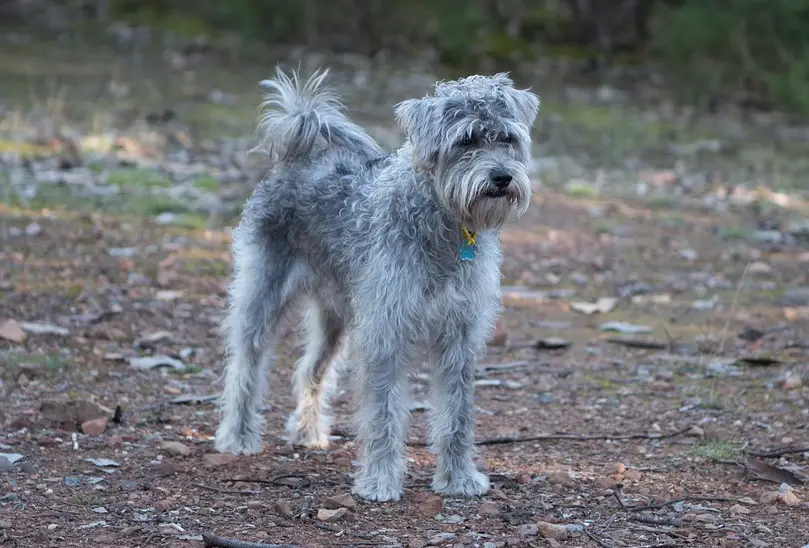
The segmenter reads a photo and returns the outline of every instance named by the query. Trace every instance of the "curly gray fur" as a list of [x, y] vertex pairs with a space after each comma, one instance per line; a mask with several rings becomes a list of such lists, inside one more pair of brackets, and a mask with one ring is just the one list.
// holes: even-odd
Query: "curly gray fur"
[[[469, 496], [486, 492], [489, 480], [474, 465], [474, 364], [483, 351], [499, 310], [501, 254], [498, 233], [503, 224], [527, 210], [531, 193], [526, 166], [530, 150], [530, 132], [540, 104], [537, 95], [514, 87], [508, 75], [476, 76], [437, 84], [433, 94], [396, 105], [396, 117], [408, 136], [400, 150], [387, 155], [364, 130], [348, 119], [336, 95], [325, 87], [326, 72], [318, 71], [302, 84], [296, 74], [290, 78], [279, 70], [275, 78], [262, 84], [270, 90], [259, 126], [262, 137], [258, 148], [270, 156], [273, 168], [245, 205], [242, 218], [233, 235], [234, 275], [230, 288], [229, 313], [224, 327], [228, 352], [216, 445], [219, 451], [240, 454], [260, 453], [263, 422], [259, 409], [263, 399], [278, 326], [287, 311], [302, 305], [306, 310], [306, 348], [293, 376], [297, 405], [287, 424], [292, 440], [308, 447], [327, 448], [331, 421], [329, 404], [341, 364], [351, 363], [357, 401], [356, 418], [360, 457], [353, 491], [368, 500], [396, 500], [401, 496], [406, 465], [408, 368], [425, 357], [433, 366], [432, 406], [429, 414], [431, 443], [438, 459], [432, 488], [445, 494]], [[458, 249], [465, 243], [464, 229], [477, 233], [475, 260], [461, 262]]]

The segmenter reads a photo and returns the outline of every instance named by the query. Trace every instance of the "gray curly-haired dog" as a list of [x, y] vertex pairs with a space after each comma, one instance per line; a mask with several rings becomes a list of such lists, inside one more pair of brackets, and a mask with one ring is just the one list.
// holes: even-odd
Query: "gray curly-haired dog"
[[278, 70], [276, 78], [261, 83], [270, 90], [259, 127], [262, 140], [259, 149], [269, 154], [273, 168], [246, 203], [240, 225], [233, 232], [234, 276], [226, 325], [228, 356], [216, 446], [220, 452], [251, 454], [260, 452], [263, 421], [260, 411], [279, 322], [293, 306], [303, 302], [307, 310], [307, 346], [293, 376], [297, 405], [287, 427], [295, 444], [324, 449], [329, 443], [331, 416], [328, 402], [336, 384], [338, 362], [351, 361], [358, 403], [357, 423], [360, 458], [353, 491], [367, 500], [393, 501], [401, 497], [406, 469], [406, 439], [409, 415], [407, 397], [409, 368], [426, 356], [432, 365], [432, 403], [429, 413], [430, 443], [438, 458], [432, 489], [448, 495], [472, 496], [486, 493], [490, 483], [474, 464], [474, 367], [493, 329], [500, 302], [500, 247], [497, 233], [506, 221], [526, 211], [532, 193], [526, 166], [539, 100], [532, 92], [516, 89], [508, 75], [476, 76], [437, 84], [432, 95], [399, 103], [394, 111], [408, 138], [399, 150], [389, 155], [362, 129], [347, 118], [337, 97], [323, 86], [327, 72], [316, 71], [305, 83]]

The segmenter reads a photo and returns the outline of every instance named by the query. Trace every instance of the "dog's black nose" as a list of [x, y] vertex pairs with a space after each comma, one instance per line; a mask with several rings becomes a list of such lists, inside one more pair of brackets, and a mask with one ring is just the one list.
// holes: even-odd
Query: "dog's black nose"
[[512, 180], [512, 176], [507, 172], [503, 170], [499, 169], [495, 169], [490, 172], [490, 179], [495, 186], [499, 189], [504, 189], [509, 185]]

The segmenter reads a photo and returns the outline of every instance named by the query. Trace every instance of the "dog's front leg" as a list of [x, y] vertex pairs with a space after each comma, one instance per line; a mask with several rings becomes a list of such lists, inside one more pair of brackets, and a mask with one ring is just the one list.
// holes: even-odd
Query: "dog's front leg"
[[360, 447], [359, 469], [355, 476], [353, 492], [367, 500], [380, 501], [395, 501], [401, 497], [406, 469], [406, 436], [409, 424], [409, 415], [406, 399], [408, 389], [407, 374], [411, 353], [407, 344], [399, 340], [391, 330], [385, 333], [363, 334], [357, 343], [350, 343], [357, 373], [355, 380], [359, 402], [357, 420], [358, 429], [357, 436]]
[[432, 404], [429, 415], [431, 449], [437, 454], [436, 470], [432, 485], [433, 490], [449, 495], [462, 496], [472, 496], [484, 494], [489, 489], [489, 481], [486, 475], [478, 471], [474, 462], [474, 444], [475, 434], [474, 413], [475, 365], [477, 352], [482, 345], [480, 339], [485, 336], [483, 326], [462, 320], [446, 326], [439, 341], [433, 345], [433, 367]]

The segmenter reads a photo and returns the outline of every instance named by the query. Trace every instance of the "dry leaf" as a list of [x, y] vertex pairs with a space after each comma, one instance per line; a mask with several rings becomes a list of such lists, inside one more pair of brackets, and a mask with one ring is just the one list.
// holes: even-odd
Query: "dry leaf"
[[758, 479], [779, 484], [785, 483], [789, 485], [799, 485], [804, 482], [790, 471], [771, 465], [763, 461], [747, 458], [744, 463], [747, 470], [751, 473]]
[[574, 302], [570, 303], [570, 308], [574, 311], [588, 315], [599, 313], [604, 313], [611, 312], [619, 300], [617, 298], [607, 297], [603, 297], [598, 299], [595, 303], [590, 303], [582, 301]]

